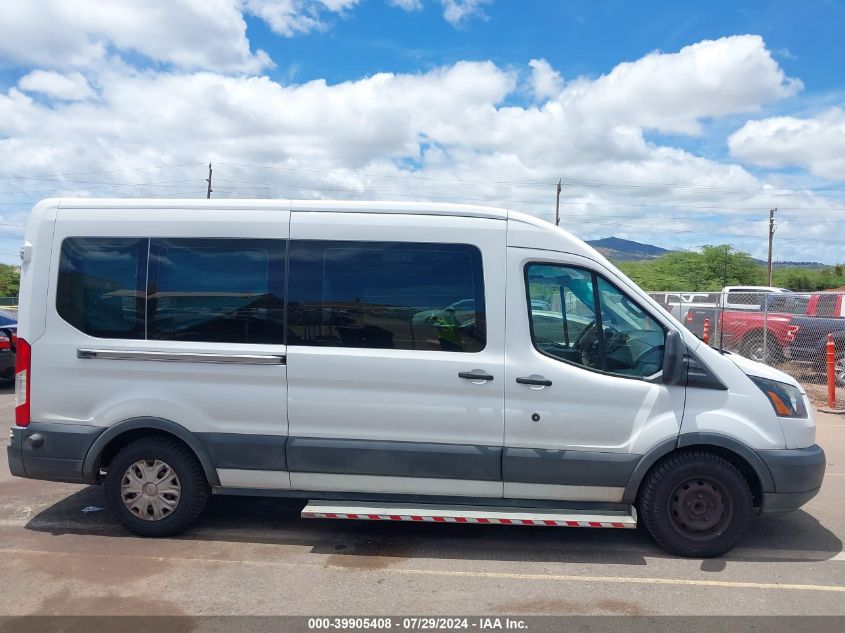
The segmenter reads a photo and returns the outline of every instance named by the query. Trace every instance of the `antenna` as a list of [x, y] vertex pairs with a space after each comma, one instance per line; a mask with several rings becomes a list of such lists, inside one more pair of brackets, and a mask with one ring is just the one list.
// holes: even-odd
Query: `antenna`
[[209, 169], [208, 173], [208, 177], [206, 180], [208, 184], [207, 191], [207, 198], [210, 199], [212, 191], [212, 165], [210, 162], [208, 168]]

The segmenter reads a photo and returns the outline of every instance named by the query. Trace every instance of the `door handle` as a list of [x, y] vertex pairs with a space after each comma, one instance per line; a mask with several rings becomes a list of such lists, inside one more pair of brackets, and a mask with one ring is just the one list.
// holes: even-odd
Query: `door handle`
[[463, 379], [482, 381], [490, 381], [494, 380], [494, 376], [487, 373], [482, 370], [474, 370], [467, 372], [458, 372], [458, 376]]
[[540, 377], [517, 377], [516, 380], [517, 383], [522, 384], [533, 386], [541, 386], [548, 387], [552, 386], [552, 381], [539, 376]]

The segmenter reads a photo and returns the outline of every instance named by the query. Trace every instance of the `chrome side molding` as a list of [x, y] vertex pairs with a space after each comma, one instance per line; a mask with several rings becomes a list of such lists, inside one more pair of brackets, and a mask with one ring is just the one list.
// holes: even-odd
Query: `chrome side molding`
[[287, 357], [283, 354], [224, 354], [181, 352], [167, 352], [151, 351], [77, 348], [77, 358], [84, 359], [127, 360], [170, 362], [233, 364], [262, 365], [284, 365]]

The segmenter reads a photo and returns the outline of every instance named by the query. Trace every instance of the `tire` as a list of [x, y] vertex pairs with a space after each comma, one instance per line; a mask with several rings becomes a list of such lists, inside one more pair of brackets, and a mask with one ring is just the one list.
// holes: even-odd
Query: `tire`
[[740, 353], [747, 358], [762, 363], [769, 364], [779, 362], [783, 357], [783, 353], [778, 342], [774, 338], [774, 336], [768, 336], [765, 342], [765, 352], [764, 349], [764, 337], [759, 332], [748, 336], [743, 342], [741, 346]]
[[837, 352], [835, 359], [835, 370], [834, 368], [835, 378], [836, 382], [839, 387], [845, 387], [845, 352]]
[[641, 488], [639, 515], [646, 529], [657, 543], [667, 551], [684, 557], [705, 558], [721, 556], [735, 546], [748, 530], [753, 517], [753, 500], [749, 484], [738, 470], [722, 457], [702, 451], [690, 451], [669, 456], [652, 470]]
[[163, 537], [178, 534], [193, 524], [203, 511], [210, 493], [210, 489], [201, 466], [193, 453], [177, 440], [163, 437], [145, 437], [132, 442], [118, 452], [109, 465], [104, 485], [104, 494], [107, 507], [123, 526], [137, 535], [147, 537]]

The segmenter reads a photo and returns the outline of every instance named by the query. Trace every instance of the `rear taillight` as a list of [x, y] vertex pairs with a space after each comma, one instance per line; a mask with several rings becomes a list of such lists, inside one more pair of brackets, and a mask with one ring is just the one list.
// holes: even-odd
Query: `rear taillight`
[[685, 319], [686, 323], [691, 324], [694, 322], [694, 317], [692, 311], [690, 310], [691, 311], [687, 311]]
[[7, 350], [11, 348], [11, 342], [8, 337], [4, 335], [0, 335], [0, 350]]
[[787, 328], [786, 340], [791, 343], [796, 339], [796, 335], [800, 328], [800, 326], [796, 325], [789, 325]]
[[31, 371], [31, 348], [28, 342], [21, 338], [17, 338], [15, 366], [15, 422], [17, 426], [24, 427], [29, 425], [30, 421], [30, 393]]

